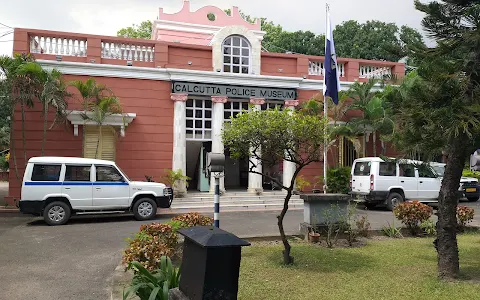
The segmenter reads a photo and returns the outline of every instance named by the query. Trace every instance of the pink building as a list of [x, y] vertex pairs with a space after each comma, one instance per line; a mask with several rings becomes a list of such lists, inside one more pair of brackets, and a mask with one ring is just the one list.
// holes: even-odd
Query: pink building
[[[322, 73], [324, 57], [262, 52], [262, 40], [265, 33], [261, 31], [259, 22], [251, 24], [241, 18], [237, 8], [233, 7], [231, 17], [219, 8], [208, 6], [192, 13], [189, 2], [185, 0], [183, 10], [174, 14], [165, 14], [160, 7], [158, 20], [153, 21], [152, 40], [146, 40], [18, 28], [14, 32], [14, 53], [32, 53], [43, 67], [57, 69], [65, 75], [66, 81], [93, 78], [110, 88], [119, 97], [127, 117], [125, 125], [119, 116], [110, 116], [104, 125], [107, 129], [101, 142], [101, 158], [113, 160], [134, 180], [143, 180], [145, 175], [160, 177], [165, 169], [181, 170], [191, 178], [189, 190], [209, 191], [211, 185], [203, 172], [205, 155], [208, 151], [225, 152], [219, 133], [225, 121], [253, 103], [259, 110], [277, 106], [292, 107], [322, 92], [323, 78]], [[68, 131], [59, 125], [47, 133], [46, 155], [92, 157], [91, 144], [99, 128], [94, 124], [85, 124], [80, 116], [81, 108], [77, 99], [71, 99]], [[341, 89], [346, 90], [356, 81], [366, 81], [369, 77], [387, 74], [404, 75], [405, 67], [402, 63], [339, 58]], [[227, 152], [227, 162], [225, 176], [221, 186], [227, 190], [240, 189], [253, 191], [262, 187], [262, 177], [248, 173], [248, 162], [230, 159]], [[27, 158], [40, 155], [43, 121], [39, 105], [27, 112], [25, 129]], [[329, 158], [330, 163], [352, 164], [354, 157], [372, 154], [372, 136], [365, 138], [365, 153], [357, 153], [347, 140], [340, 142], [336, 151]], [[14, 127], [19, 171], [22, 176], [24, 164], [21, 137], [21, 123], [17, 122]], [[20, 182], [11, 170], [9, 200], [20, 197]], [[309, 179], [322, 174], [322, 163], [311, 165], [302, 173]], [[285, 164], [274, 171], [285, 180], [292, 174], [291, 165]], [[16, 119], [20, 120], [20, 112], [16, 112]]]

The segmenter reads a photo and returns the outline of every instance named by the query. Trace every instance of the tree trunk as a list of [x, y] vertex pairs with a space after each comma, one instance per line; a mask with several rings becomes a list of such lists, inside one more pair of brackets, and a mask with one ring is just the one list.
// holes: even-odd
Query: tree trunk
[[97, 143], [96, 149], [95, 158], [98, 158], [99, 147], [100, 141], [102, 137], [102, 127], [100, 124], [99, 129], [99, 133]]
[[458, 202], [457, 193], [466, 156], [465, 150], [462, 144], [465, 137], [462, 135], [453, 140], [446, 162], [446, 166], [439, 197], [437, 229], [437, 237], [434, 242], [435, 247], [437, 251], [438, 269], [438, 276], [443, 279], [453, 279], [457, 277], [459, 272], [459, 258], [457, 240], [456, 236], [457, 230], [457, 225], [456, 210]]
[[17, 160], [16, 153], [14, 130], [15, 111], [16, 105], [12, 104], [13, 105], [10, 122], [10, 147], [11, 157], [13, 157], [13, 163], [16, 177], [17, 181], [20, 181], [20, 176], [19, 176]]
[[25, 105], [23, 101], [21, 103], [21, 107], [22, 125], [22, 142], [23, 146], [24, 162], [24, 167], [28, 166], [27, 165], [26, 145], [25, 128]]
[[284, 206], [279, 216], [277, 216], [278, 220], [278, 226], [280, 233], [283, 245], [284, 245], [283, 256], [283, 261], [285, 265], [289, 265], [294, 263], [294, 259], [291, 255], [290, 257], [291, 247], [286, 237], [283, 225], [283, 221], [287, 211], [288, 211], [288, 204], [290, 199], [292, 195], [292, 189], [291, 187], [287, 190], [287, 194], [284, 201]]
[[376, 133], [377, 132], [373, 131], [373, 138], [372, 136], [373, 142], [373, 156], [376, 157], [377, 155], [376, 140]]
[[48, 114], [48, 105], [46, 104], [45, 103], [43, 109], [44, 115], [43, 138], [42, 143], [41, 156], [44, 156], [46, 139], [47, 126]]

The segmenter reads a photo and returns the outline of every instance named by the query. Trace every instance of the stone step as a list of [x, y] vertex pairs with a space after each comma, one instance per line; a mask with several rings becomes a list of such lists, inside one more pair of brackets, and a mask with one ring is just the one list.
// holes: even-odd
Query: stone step
[[[283, 202], [284, 196], [261, 196], [245, 195], [231, 196], [227, 196], [223, 195], [225, 196], [220, 196], [220, 199], [222, 199], [234, 201], [248, 201], [252, 200], [261, 201], [282, 200]], [[198, 197], [194, 197], [188, 196], [184, 198], [176, 198], [173, 200], [178, 201], [208, 201], [212, 200], [213, 201], [214, 196], [212, 195], [204, 195], [206, 196]], [[295, 200], [304, 201], [298, 196], [293, 196], [292, 195], [291, 200]]]
[[[242, 202], [224, 202], [220, 201], [220, 205], [223, 206], [242, 207], [253, 206], [283, 206], [284, 202], [252, 202], [248, 203]], [[172, 208], [176, 208], [183, 207], [181, 208], [190, 207], [194, 208], [197, 207], [213, 207], [214, 203], [214, 202], [205, 202], [201, 203], [172, 203]], [[292, 201], [288, 203], [290, 204], [288, 205], [300, 206], [304, 207], [303, 206], [303, 202], [298, 202]]]
[[[220, 211], [228, 211], [251, 210], [281, 210], [283, 207], [283, 203], [279, 203], [259, 204], [261, 203], [244, 205], [240, 204], [224, 204], [220, 203]], [[210, 205], [195, 205], [197, 206], [187, 205], [188, 206], [181, 205], [173, 206], [169, 209], [161, 209], [161, 211], [165, 211], [173, 213], [192, 212], [213, 212], [213, 203]], [[303, 203], [289, 203], [289, 209], [303, 209]]]

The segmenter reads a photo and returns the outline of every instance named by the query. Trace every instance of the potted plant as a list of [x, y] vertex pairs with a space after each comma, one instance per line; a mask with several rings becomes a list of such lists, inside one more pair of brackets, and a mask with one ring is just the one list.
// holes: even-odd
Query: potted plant
[[312, 243], [319, 243], [320, 239], [320, 233], [318, 232], [316, 218], [315, 213], [314, 211], [314, 215], [312, 217], [313, 224], [311, 224], [311, 228], [308, 235], [309, 235], [309, 241]]
[[164, 181], [174, 189], [174, 196], [180, 198], [184, 196], [185, 191], [180, 191], [178, 188], [179, 183], [184, 182], [186, 187], [187, 189], [189, 184], [187, 180], [191, 180], [191, 178], [183, 174], [182, 170], [172, 171], [174, 170], [165, 170], [166, 174], [163, 178]]
[[317, 184], [318, 186], [322, 186], [323, 184], [323, 176], [315, 176], [316, 181], [315, 182], [313, 186], [312, 191], [314, 193], [321, 193], [322, 191], [322, 190], [317, 188]]
[[296, 180], [295, 184], [297, 192], [299, 193], [303, 193], [306, 187], [310, 186], [312, 184], [301, 175], [299, 175]]

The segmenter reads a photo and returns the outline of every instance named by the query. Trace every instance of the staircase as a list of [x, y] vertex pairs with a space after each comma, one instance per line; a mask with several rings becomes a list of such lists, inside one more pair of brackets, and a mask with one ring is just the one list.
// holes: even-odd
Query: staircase
[[[252, 194], [245, 191], [233, 192], [228, 192], [220, 196], [220, 212], [231, 211], [266, 210], [280, 210], [283, 208], [285, 193], [281, 192], [265, 192], [261, 195]], [[214, 204], [213, 199], [214, 195], [209, 193], [189, 192], [186, 198], [175, 198], [170, 209], [165, 210], [168, 211], [181, 213], [188, 212], [213, 212]], [[292, 195], [292, 196], [289, 202], [289, 209], [303, 209], [303, 201], [299, 195]]]

